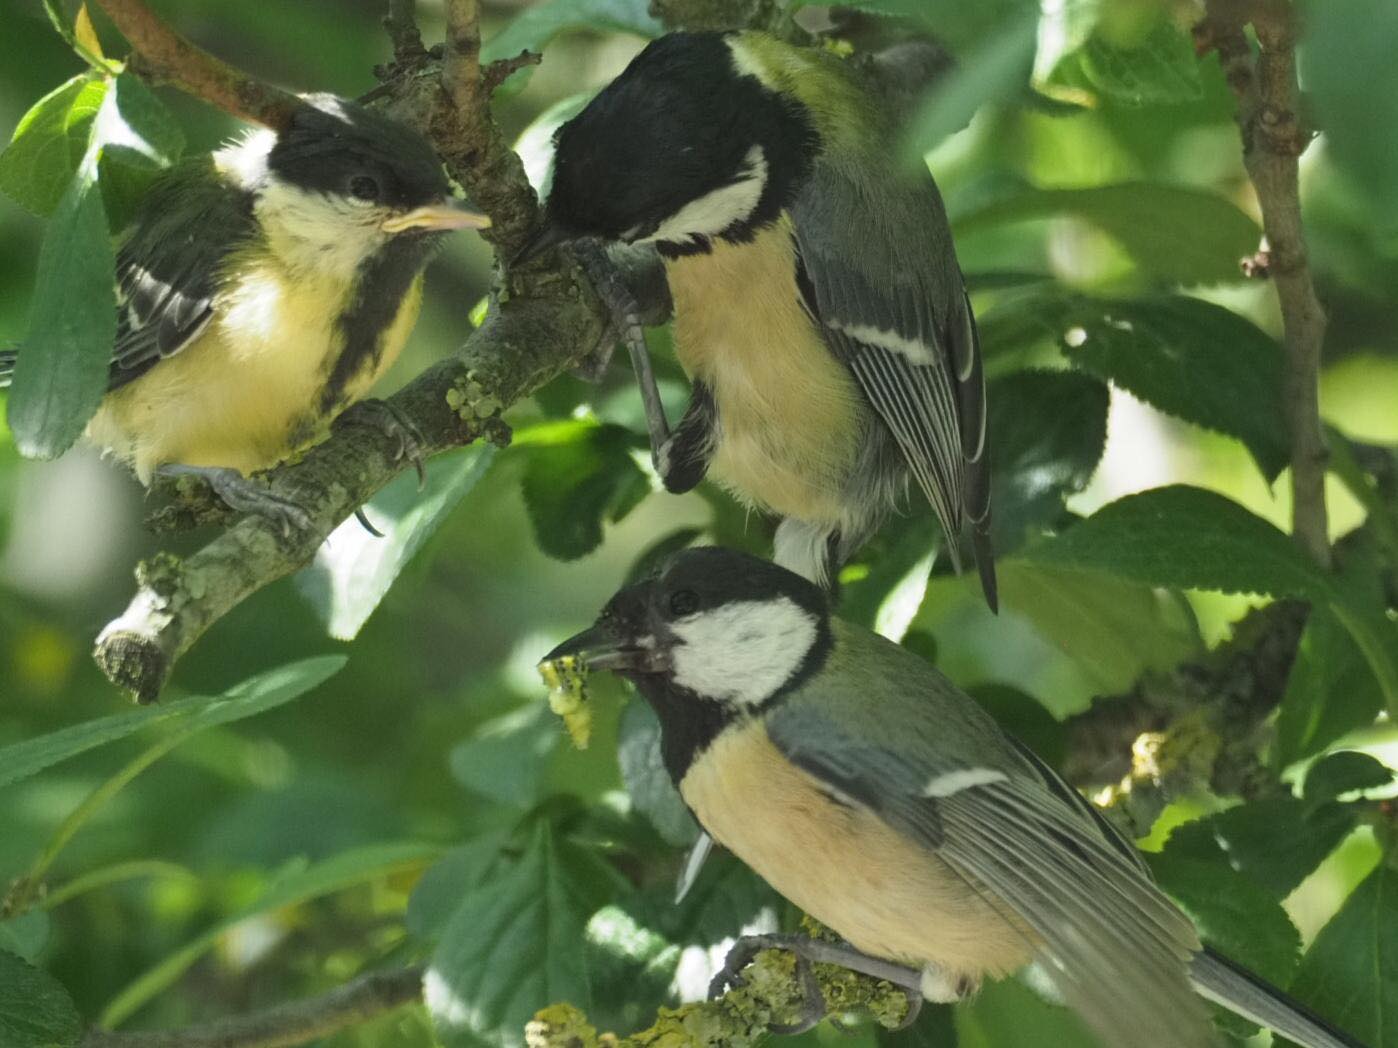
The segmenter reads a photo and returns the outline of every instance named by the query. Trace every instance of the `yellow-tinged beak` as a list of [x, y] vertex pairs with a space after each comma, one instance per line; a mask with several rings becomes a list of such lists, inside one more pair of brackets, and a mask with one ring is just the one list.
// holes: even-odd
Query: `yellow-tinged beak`
[[484, 229], [490, 227], [491, 221], [488, 216], [472, 211], [455, 201], [450, 200], [423, 206], [406, 213], [388, 218], [380, 225], [383, 231], [390, 234], [396, 234], [415, 229], [430, 231], [448, 231], [462, 229]]

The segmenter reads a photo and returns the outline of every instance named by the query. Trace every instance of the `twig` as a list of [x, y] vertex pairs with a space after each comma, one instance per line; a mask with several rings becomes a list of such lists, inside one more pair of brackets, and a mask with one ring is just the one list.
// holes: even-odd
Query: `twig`
[[393, 47], [395, 64], [401, 69], [411, 67], [421, 62], [428, 55], [416, 19], [416, 0], [389, 0], [389, 10], [383, 21]]
[[203, 1025], [168, 1031], [119, 1032], [91, 1031], [84, 1036], [79, 1048], [288, 1048], [330, 1035], [351, 1026], [359, 1024], [420, 999], [422, 974], [420, 967], [368, 973], [322, 995]]
[[143, 0], [96, 0], [138, 54], [142, 70], [152, 78], [167, 81], [241, 119], [274, 128], [284, 127], [300, 103], [295, 95], [261, 81], [208, 53], [174, 30], [150, 9]]
[[[1276, 287], [1282, 314], [1287, 357], [1285, 407], [1291, 442], [1293, 534], [1300, 545], [1323, 567], [1330, 564], [1324, 484], [1327, 458], [1318, 404], [1318, 381], [1326, 322], [1309, 270], [1299, 197], [1298, 158], [1311, 138], [1301, 121], [1295, 52], [1296, 38], [1295, 12], [1289, 0], [1206, 0], [1206, 18], [1196, 32], [1202, 50], [1216, 49], [1237, 102], [1236, 117], [1241, 136], [1245, 165], [1258, 197], [1266, 240], [1266, 269]], [[1250, 22], [1260, 44], [1255, 61], [1244, 30]]]
[[482, 74], [477, 0], [446, 0], [446, 42], [441, 74], [438, 104], [434, 106], [428, 130], [449, 171], [460, 181], [476, 204], [492, 218], [492, 227], [484, 234], [507, 259], [522, 247], [536, 222], [537, 202], [518, 155], [509, 147], [489, 111], [489, 89]]

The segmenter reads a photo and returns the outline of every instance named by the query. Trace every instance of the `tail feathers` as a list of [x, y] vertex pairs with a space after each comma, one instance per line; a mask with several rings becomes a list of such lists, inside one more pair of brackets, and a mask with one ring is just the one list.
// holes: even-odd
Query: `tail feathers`
[[1190, 975], [1196, 991], [1202, 996], [1238, 1015], [1280, 1034], [1304, 1048], [1369, 1048], [1362, 1042], [1340, 1030], [1276, 987], [1212, 950], [1207, 948], [1193, 958]]
[[0, 388], [7, 388], [11, 383], [18, 355], [17, 348], [0, 348]]

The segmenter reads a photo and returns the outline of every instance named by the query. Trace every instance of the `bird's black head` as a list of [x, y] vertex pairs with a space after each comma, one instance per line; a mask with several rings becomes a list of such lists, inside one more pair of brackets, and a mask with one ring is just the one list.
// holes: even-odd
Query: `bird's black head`
[[654, 41], [578, 115], [557, 131], [553, 182], [545, 216], [550, 239], [596, 237], [609, 241], [655, 241], [662, 253], [679, 254], [705, 250], [715, 236], [741, 242], [777, 217], [808, 173], [818, 140], [805, 108], [794, 99], [772, 91], [736, 65], [731, 35], [712, 33], [674, 33]]
[[307, 95], [287, 126], [280, 131], [267, 159], [268, 175], [299, 189], [355, 199], [405, 212], [446, 198], [451, 193], [441, 163], [424, 137], [407, 125], [374, 112], [354, 102], [328, 94]]
[[558, 646], [547, 658], [576, 655], [590, 668], [609, 669], [633, 681], [660, 716], [667, 765], [678, 779], [691, 759], [727, 725], [766, 708], [821, 667], [831, 645], [830, 612], [824, 591], [809, 581], [770, 562], [726, 548], [704, 547], [680, 552], [651, 578], [622, 590], [607, 603], [594, 626]]

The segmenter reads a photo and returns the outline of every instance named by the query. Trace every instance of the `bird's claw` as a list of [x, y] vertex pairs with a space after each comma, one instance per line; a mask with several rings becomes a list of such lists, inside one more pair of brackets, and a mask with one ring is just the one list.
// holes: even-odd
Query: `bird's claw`
[[[397, 442], [394, 458], [395, 463], [410, 462], [417, 473], [419, 493], [426, 488], [425, 456], [426, 440], [414, 422], [391, 402], [371, 397], [361, 402], [361, 407], [374, 417], [376, 426], [386, 435]], [[375, 530], [370, 526], [371, 533]]]
[[609, 322], [598, 343], [591, 352], [570, 371], [575, 377], [594, 383], [599, 382], [605, 373], [619, 341], [633, 351], [638, 345], [644, 351], [644, 335], [640, 317], [640, 308], [630, 291], [623, 282], [616, 266], [608, 257], [604, 248], [597, 241], [583, 240], [573, 244], [574, 254], [606, 309]]
[[215, 494], [232, 510], [261, 516], [278, 526], [284, 538], [289, 537], [295, 531], [309, 531], [313, 526], [312, 517], [305, 509], [291, 500], [274, 493], [264, 486], [231, 468], [167, 464], [156, 470], [159, 474], [172, 477], [193, 476], [204, 480]]
[[792, 1024], [770, 1023], [768, 1028], [771, 1033], [782, 1035], [802, 1033], [819, 1024], [826, 1015], [826, 1005], [811, 959], [802, 947], [809, 940], [802, 936], [784, 935], [753, 935], [739, 938], [730, 949], [721, 968], [710, 981], [709, 994], [711, 999], [721, 997], [729, 990], [746, 985], [742, 972], [761, 951], [771, 949], [784, 950], [792, 953], [795, 959], [795, 972], [802, 991], [803, 998], [799, 1018]]

